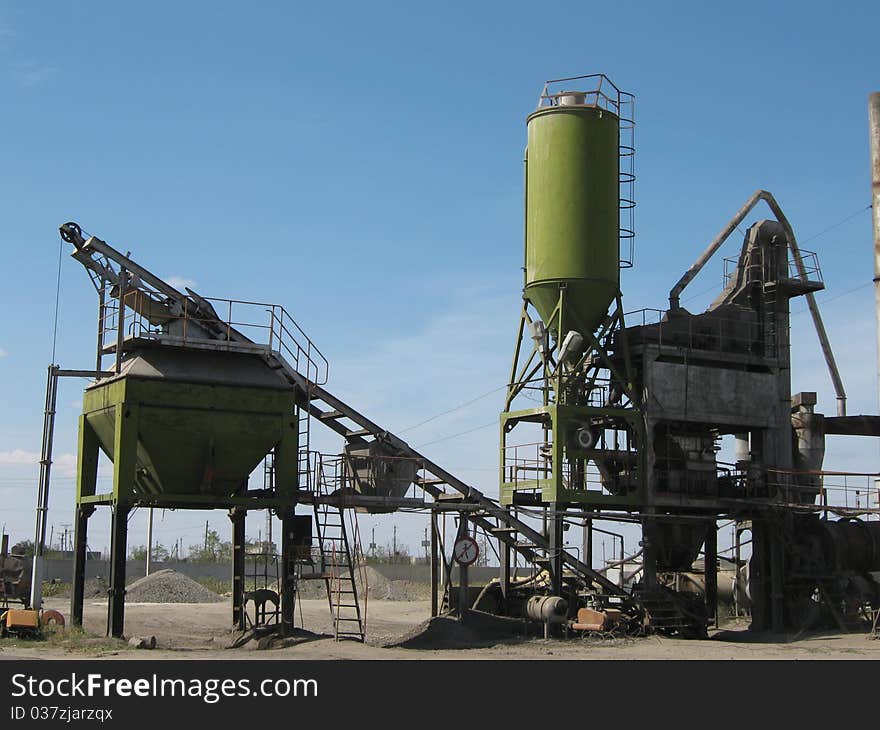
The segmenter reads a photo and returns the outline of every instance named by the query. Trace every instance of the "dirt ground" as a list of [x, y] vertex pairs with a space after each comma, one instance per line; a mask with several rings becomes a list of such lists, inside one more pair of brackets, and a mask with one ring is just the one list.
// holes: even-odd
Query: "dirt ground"
[[[368, 606], [368, 643], [336, 642], [326, 634], [332, 629], [326, 600], [301, 600], [295, 624], [317, 634], [299, 638], [293, 646], [259, 650], [255, 641], [238, 648], [228, 648], [235, 636], [230, 629], [231, 605], [228, 601], [210, 604], [129, 604], [126, 609], [126, 636], [157, 636], [157, 648], [150, 651], [131, 649], [123, 642], [103, 638], [106, 621], [106, 601], [86, 601], [84, 626], [85, 634], [66, 639], [58, 635], [41, 642], [10, 639], [0, 640], [0, 660], [20, 658], [183, 659], [467, 659], [471, 660], [514, 659], [701, 659], [722, 660], [759, 659], [880, 659], [880, 640], [872, 640], [865, 634], [812, 634], [797, 638], [780, 636], [769, 637], [749, 635], [744, 622], [728, 625], [705, 640], [685, 640], [652, 636], [632, 639], [588, 639], [550, 640], [516, 637], [485, 641], [473, 648], [445, 648], [441, 645], [427, 650], [385, 646], [411, 631], [429, 616], [429, 601], [371, 601]], [[48, 599], [45, 604], [67, 615], [69, 604], [64, 599]]]

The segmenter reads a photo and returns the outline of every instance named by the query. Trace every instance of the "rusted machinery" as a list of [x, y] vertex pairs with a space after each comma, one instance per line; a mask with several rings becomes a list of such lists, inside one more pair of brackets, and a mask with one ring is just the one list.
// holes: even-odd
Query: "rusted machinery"
[[30, 562], [27, 556], [10, 554], [8, 544], [8, 535], [3, 534], [0, 549], [0, 609], [8, 609], [10, 601], [22, 604], [24, 608], [29, 608], [30, 604], [31, 572]]
[[[601, 75], [548, 81], [527, 123], [525, 256], [523, 300], [508, 391], [501, 417], [501, 502], [511, 508], [542, 513], [554, 557], [562, 552], [565, 530], [576, 519], [638, 521], [642, 529], [642, 569], [631, 595], [655, 629], [691, 636], [703, 635], [717, 605], [717, 520], [732, 520], [752, 534], [749, 585], [754, 629], [800, 629], [823, 613], [843, 624], [847, 606], [876, 607], [874, 529], [864, 518], [877, 513], [876, 488], [869, 474], [852, 475], [839, 492], [829, 488], [835, 474], [823, 471], [825, 432], [880, 436], [877, 416], [846, 417], [844, 389], [813, 294], [824, 288], [816, 255], [800, 250], [791, 226], [771, 193], [757, 191], [669, 292], [669, 309], [624, 313], [618, 271], [632, 263], [632, 98]], [[801, 296], [807, 301], [838, 396], [838, 416], [827, 418], [814, 411], [816, 393], [791, 393], [790, 301]], [[691, 313], [682, 306], [680, 295], [744, 219], [763, 200], [774, 217], [748, 227], [738, 257], [728, 262], [722, 292], [704, 313]], [[567, 599], [572, 618], [579, 604], [602, 610], [608, 597], [571, 587], [560, 560], [549, 560], [547, 593]], [[706, 567], [702, 593], [678, 590], [676, 576], [691, 571], [702, 551]], [[736, 440], [736, 459], [725, 464], [718, 458], [724, 438]]]

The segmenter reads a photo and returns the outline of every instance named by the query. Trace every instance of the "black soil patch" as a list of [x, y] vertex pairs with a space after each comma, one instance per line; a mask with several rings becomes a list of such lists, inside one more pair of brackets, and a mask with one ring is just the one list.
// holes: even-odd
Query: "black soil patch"
[[442, 616], [429, 619], [419, 624], [402, 636], [384, 646], [417, 650], [462, 649], [491, 646], [501, 643], [522, 641], [523, 637], [523, 621], [501, 617], [474, 611], [470, 611], [464, 624], [454, 617]]

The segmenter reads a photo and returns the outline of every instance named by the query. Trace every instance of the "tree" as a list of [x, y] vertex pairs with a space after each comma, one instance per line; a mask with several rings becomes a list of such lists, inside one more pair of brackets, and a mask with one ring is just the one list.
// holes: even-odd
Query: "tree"
[[396, 554], [391, 545], [377, 547], [373, 556], [366, 556], [367, 563], [406, 564], [410, 564], [412, 561], [410, 552], [407, 546], [398, 542]]
[[[152, 560], [158, 562], [169, 560], [169, 552], [167, 548], [160, 543], [155, 543], [152, 548]], [[131, 547], [129, 554], [129, 559], [134, 560], [139, 560], [146, 561], [147, 549], [145, 545], [140, 545]]]
[[15, 544], [11, 549], [11, 554], [26, 556], [33, 556], [34, 552], [34, 542], [31, 540], [24, 540]]
[[200, 545], [189, 545], [189, 560], [193, 562], [230, 562], [232, 555], [232, 546], [231, 542], [221, 540], [219, 534], [214, 530], [209, 530], [204, 543]]

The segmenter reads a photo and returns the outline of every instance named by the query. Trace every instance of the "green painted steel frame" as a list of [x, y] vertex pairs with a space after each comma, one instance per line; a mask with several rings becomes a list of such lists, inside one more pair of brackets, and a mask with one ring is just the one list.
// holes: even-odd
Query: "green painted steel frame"
[[[566, 456], [565, 441], [561, 434], [566, 433], [569, 425], [593, 418], [607, 418], [627, 424], [636, 436], [637, 443], [644, 442], [644, 421], [640, 412], [634, 409], [562, 405], [551, 404], [546, 406], [512, 412], [502, 412], [500, 419], [500, 500], [503, 505], [513, 505], [517, 492], [540, 492], [540, 502], [547, 503], [589, 505], [608, 508], [619, 507], [625, 509], [644, 504], [645, 466], [643, 449], [638, 450], [639, 488], [631, 494], [623, 496], [603, 493], [597, 490], [573, 490], [565, 487], [562, 478], [564, 460]], [[546, 426], [554, 435], [551, 446], [551, 456], [548, 469], [550, 477], [530, 480], [505, 481], [507, 437], [520, 422], [539, 423]]]
[[[575, 372], [581, 370], [591, 354], [598, 355], [602, 368], [608, 369], [620, 384], [633, 406], [628, 408], [614, 408], [565, 403], [567, 382], [561, 364], [553, 363], [549, 352], [541, 356], [537, 341], [521, 366], [523, 353], [522, 344], [527, 326], [533, 321], [529, 313], [530, 301], [524, 297], [505, 404], [500, 417], [500, 455], [499, 494], [502, 505], [512, 505], [517, 492], [539, 492], [542, 503], [565, 503], [627, 509], [646, 504], [646, 461], [644, 416], [637, 406], [638, 400], [633, 384], [633, 373], [626, 338], [621, 338], [623, 371], [612, 361], [601, 342], [618, 325], [621, 331], [625, 328], [620, 291], [614, 297], [616, 308], [605, 319], [596, 333], [582, 331], [589, 346], [574, 368]], [[639, 482], [636, 492], [625, 496], [604, 494], [596, 490], [573, 490], [565, 488], [563, 481], [564, 440], [557, 435], [564, 433], [569, 423], [586, 421], [594, 417], [607, 418], [628, 425], [636, 438]], [[507, 436], [520, 422], [538, 422], [554, 433], [549, 478], [511, 482], [505, 480], [507, 449]], [[543, 407], [511, 411], [511, 404], [527, 383], [541, 370], [543, 382]], [[550, 316], [556, 324], [556, 347], [560, 346], [566, 334], [564, 328], [567, 286], [561, 283], [556, 306]], [[599, 369], [594, 367], [594, 372], [585, 386], [588, 391], [592, 389]], [[550, 402], [551, 392], [561, 402]], [[576, 313], [574, 322], [581, 323]], [[533, 366], [537, 355], [540, 361]]]
[[[126, 377], [94, 385], [85, 391], [79, 425], [76, 505], [118, 505], [202, 509], [241, 507], [249, 509], [280, 509], [297, 504], [298, 433], [294, 416], [295, 392], [291, 390], [185, 383]], [[222, 419], [225, 413], [233, 413], [237, 416], [255, 414], [277, 420], [278, 439], [272, 446], [275, 451], [275, 494], [263, 496], [165, 493], [146, 495], [137, 493], [135, 486], [140, 411], [143, 405], [182, 409], [204, 409], [206, 418]], [[98, 434], [89, 422], [89, 416], [112, 413], [113, 425], [113, 490], [108, 493], [97, 493], [97, 469], [101, 444]]]

